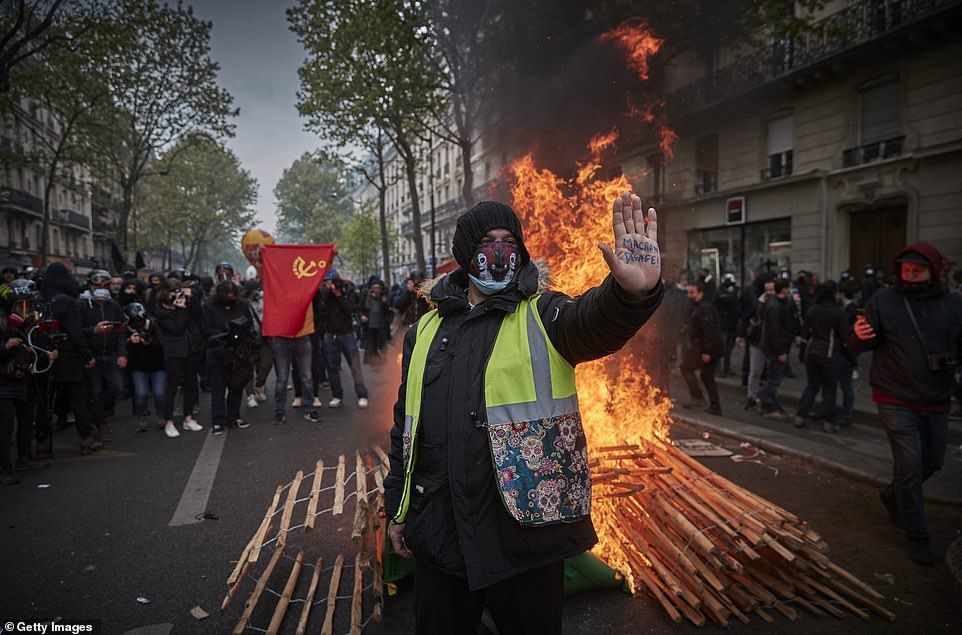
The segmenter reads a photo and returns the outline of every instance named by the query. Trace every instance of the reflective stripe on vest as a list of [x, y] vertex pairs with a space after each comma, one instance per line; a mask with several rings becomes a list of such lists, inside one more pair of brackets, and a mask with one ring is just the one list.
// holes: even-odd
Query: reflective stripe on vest
[[[547, 334], [537, 309], [538, 295], [521, 302], [513, 313], [505, 314], [485, 370], [484, 393], [487, 424], [531, 421], [573, 413], [578, 411], [574, 369], [555, 348]], [[404, 523], [410, 502], [412, 477], [416, 458], [416, 440], [428, 351], [442, 321], [435, 310], [421, 318], [429, 321], [422, 327], [419, 322], [415, 345], [409, 363], [406, 381], [404, 442], [407, 447], [405, 477], [401, 503], [393, 522]]]

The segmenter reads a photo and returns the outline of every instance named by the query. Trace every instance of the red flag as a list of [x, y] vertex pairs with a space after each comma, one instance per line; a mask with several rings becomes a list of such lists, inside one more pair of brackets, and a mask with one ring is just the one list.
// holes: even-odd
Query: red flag
[[264, 295], [263, 336], [295, 337], [311, 330], [306, 328], [313, 321], [312, 300], [319, 285], [330, 268], [336, 249], [333, 244], [315, 245], [263, 245], [262, 250], [262, 274]]

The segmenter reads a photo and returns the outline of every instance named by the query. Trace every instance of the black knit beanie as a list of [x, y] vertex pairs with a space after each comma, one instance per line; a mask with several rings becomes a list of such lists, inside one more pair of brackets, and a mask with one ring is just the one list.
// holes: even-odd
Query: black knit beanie
[[464, 271], [468, 269], [476, 248], [489, 230], [497, 228], [501, 228], [509, 230], [515, 238], [521, 258], [520, 262], [521, 266], [529, 261], [529, 256], [524, 244], [521, 222], [512, 208], [504, 203], [492, 201], [482, 201], [458, 218], [452, 249], [455, 259]]

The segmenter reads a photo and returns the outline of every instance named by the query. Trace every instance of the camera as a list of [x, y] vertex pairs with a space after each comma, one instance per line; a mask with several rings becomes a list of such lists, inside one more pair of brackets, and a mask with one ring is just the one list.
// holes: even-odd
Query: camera
[[928, 369], [930, 372], [942, 371], [955, 368], [959, 366], [959, 359], [956, 357], [948, 353], [936, 353], [926, 355], [926, 361]]

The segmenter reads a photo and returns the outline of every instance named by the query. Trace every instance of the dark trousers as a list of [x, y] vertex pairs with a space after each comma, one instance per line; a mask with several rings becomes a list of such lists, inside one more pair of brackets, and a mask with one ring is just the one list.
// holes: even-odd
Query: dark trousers
[[28, 390], [28, 400], [35, 408], [35, 428], [38, 438], [48, 439], [52, 436], [51, 415], [51, 378], [49, 373], [34, 374], [29, 377]]
[[314, 394], [316, 397], [319, 393], [321, 383], [328, 382], [327, 374], [326, 361], [324, 351], [324, 338], [322, 332], [316, 332], [311, 335], [311, 357]]
[[114, 354], [101, 354], [96, 356], [96, 366], [84, 369], [90, 399], [92, 403], [92, 423], [97, 427], [106, 425], [108, 415], [113, 413], [116, 400], [124, 386], [123, 372], [117, 365], [118, 356]]
[[483, 589], [470, 591], [465, 580], [445, 573], [417, 562], [415, 575], [416, 595], [416, 634], [421, 635], [440, 635], [477, 633], [484, 608], [488, 607], [500, 635], [561, 635], [564, 605], [564, 561], [527, 571]]
[[838, 356], [838, 368], [837, 372], [839, 387], [842, 393], [842, 415], [845, 420], [850, 421], [854, 418], [854, 393], [852, 375], [854, 365], [843, 356]]
[[894, 494], [902, 524], [909, 538], [928, 538], [923, 506], [923, 483], [941, 468], [944, 462], [947, 443], [948, 418], [946, 413], [924, 413], [904, 406], [879, 403], [878, 410], [889, 440], [894, 462], [893, 479], [886, 489]]
[[216, 428], [224, 428], [228, 422], [233, 423], [240, 419], [240, 408], [243, 391], [243, 384], [233, 384], [228, 381], [228, 372], [229, 368], [225, 363], [224, 353], [220, 351], [208, 351], [206, 355], [206, 364], [210, 391], [212, 426]]
[[713, 409], [720, 408], [719, 394], [715, 380], [715, 360], [703, 364], [699, 358], [684, 362], [680, 367], [681, 373], [687, 384], [692, 398], [698, 400], [703, 400], [703, 393], [698, 381], [695, 376], [695, 370], [699, 370], [699, 376], [708, 393], [710, 405]]
[[19, 399], [1, 398], [0, 403], [0, 473], [13, 473], [13, 464], [11, 460], [12, 440], [15, 427], [18, 454], [18, 458], [24, 460], [31, 458], [31, 444], [33, 433], [32, 411], [26, 400]]
[[778, 401], [778, 391], [781, 381], [785, 375], [787, 367], [787, 362], [780, 362], [776, 356], [766, 356], [765, 369], [766, 377], [761, 392], [761, 408], [762, 412], [783, 411]]
[[839, 365], [836, 357], [828, 357], [820, 355], [807, 355], [805, 361], [807, 383], [799, 401], [796, 412], [798, 416], [807, 417], [812, 406], [817, 393], [821, 390], [822, 398], [820, 413], [821, 418], [828, 423], [834, 421], [836, 406], [836, 397]]
[[174, 403], [178, 387], [183, 386], [183, 412], [185, 417], [191, 415], [194, 407], [198, 402], [197, 385], [196, 381], [198, 369], [199, 357], [195, 355], [181, 358], [165, 358], [165, 365], [167, 373], [167, 383], [164, 398], [164, 418], [169, 421], [173, 419]]
[[91, 418], [89, 397], [86, 381], [57, 383], [59, 396], [74, 414], [76, 428], [81, 439], [88, 438], [93, 434], [94, 428]]
[[325, 333], [324, 338], [324, 349], [327, 361], [328, 378], [331, 385], [332, 397], [342, 399], [344, 395], [340, 374], [341, 360], [342, 355], [346, 359], [354, 381], [355, 394], [358, 399], [367, 398], [368, 394], [363, 375], [357, 342], [353, 333], [337, 334]]
[[727, 375], [732, 373], [731, 357], [736, 341], [736, 331], [722, 331], [724, 351], [722, 359], [722, 366], [721, 370]]

